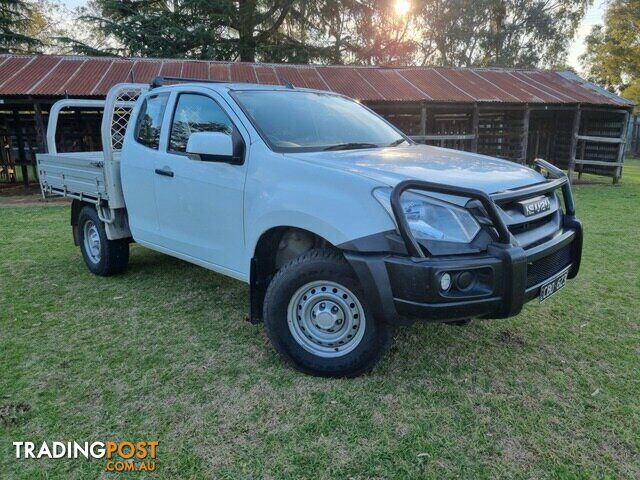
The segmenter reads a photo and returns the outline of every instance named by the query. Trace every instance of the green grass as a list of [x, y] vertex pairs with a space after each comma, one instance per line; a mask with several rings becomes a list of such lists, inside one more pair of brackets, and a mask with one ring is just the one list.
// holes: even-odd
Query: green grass
[[239, 282], [134, 245], [128, 274], [107, 279], [89, 275], [70, 237], [67, 206], [0, 207], [0, 476], [4, 478], [94, 478], [105, 475], [103, 460], [16, 460], [11, 441], [159, 440], [157, 478], [604, 478], [640, 478], [640, 161], [628, 161], [621, 186], [587, 185], [575, 187], [577, 208], [586, 230], [583, 266], [579, 277], [548, 302], [529, 304], [520, 316], [505, 320], [475, 322], [467, 328], [420, 324], [400, 330], [391, 352], [371, 374], [351, 381], [310, 378], [285, 367], [268, 343], [261, 327], [246, 322], [248, 288]]

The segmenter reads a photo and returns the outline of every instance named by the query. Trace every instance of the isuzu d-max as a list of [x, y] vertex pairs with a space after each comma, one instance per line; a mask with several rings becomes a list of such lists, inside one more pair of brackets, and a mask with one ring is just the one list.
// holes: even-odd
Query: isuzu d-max
[[[518, 314], [526, 301], [548, 298], [579, 272], [583, 231], [575, 214], [570, 185], [564, 172], [539, 159], [533, 168], [481, 155], [416, 144], [396, 128], [356, 101], [333, 93], [292, 87], [210, 82], [203, 83], [160, 80], [151, 85], [117, 84], [105, 100], [61, 100], [51, 110], [48, 133], [49, 153], [37, 156], [42, 193], [70, 196], [73, 236], [91, 273], [107, 276], [125, 271], [131, 241], [250, 283], [250, 320], [264, 322], [269, 339], [283, 358], [305, 373], [326, 376], [356, 376], [374, 367], [390, 344], [394, 327], [419, 319], [463, 324], [472, 318], [504, 318]], [[57, 153], [55, 132], [59, 113], [68, 107], [103, 108], [102, 151]]]

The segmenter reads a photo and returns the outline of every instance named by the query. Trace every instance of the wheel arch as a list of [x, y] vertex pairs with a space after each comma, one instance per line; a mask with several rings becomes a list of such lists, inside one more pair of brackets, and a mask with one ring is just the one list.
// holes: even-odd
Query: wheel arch
[[332, 243], [322, 236], [312, 231], [292, 225], [282, 225], [269, 228], [260, 235], [253, 250], [250, 267], [250, 322], [255, 323], [262, 321], [262, 310], [265, 293], [270, 281], [282, 265], [305, 252], [314, 248], [337, 248]]
[[79, 241], [77, 229], [78, 222], [80, 213], [85, 206], [96, 208], [93, 204], [82, 200], [74, 199], [71, 205], [71, 209], [70, 224], [72, 228], [72, 233], [75, 246], [79, 246]]

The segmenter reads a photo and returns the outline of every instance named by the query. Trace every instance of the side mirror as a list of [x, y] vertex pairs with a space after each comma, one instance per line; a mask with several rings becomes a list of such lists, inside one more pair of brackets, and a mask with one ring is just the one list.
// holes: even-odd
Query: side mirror
[[190, 159], [213, 162], [238, 163], [234, 153], [234, 143], [231, 135], [220, 132], [197, 132], [190, 135], [187, 145], [186, 152]]

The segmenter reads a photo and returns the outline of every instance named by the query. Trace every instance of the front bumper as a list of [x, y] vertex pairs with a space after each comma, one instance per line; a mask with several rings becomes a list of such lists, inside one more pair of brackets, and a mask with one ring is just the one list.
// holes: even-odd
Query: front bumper
[[[406, 324], [416, 318], [434, 321], [447, 321], [472, 318], [505, 318], [518, 314], [524, 304], [539, 295], [541, 286], [558, 274], [568, 269], [568, 279], [577, 276], [581, 260], [583, 232], [581, 223], [575, 216], [569, 184], [555, 181], [554, 186], [563, 188], [565, 212], [562, 216], [562, 228], [547, 241], [525, 250], [514, 241], [500, 217], [493, 199], [477, 191], [465, 191], [467, 195], [482, 201], [500, 236], [481, 254], [438, 256], [424, 255], [399, 220], [398, 226], [411, 255], [377, 254], [348, 251], [344, 254], [358, 276], [365, 293], [367, 303], [375, 316], [393, 324]], [[446, 272], [452, 277], [452, 286], [444, 292], [439, 280]], [[411, 182], [399, 189], [416, 188], [416, 182]], [[537, 191], [528, 191], [519, 195], [537, 195]], [[552, 172], [559, 178], [558, 170]], [[427, 188], [433, 190], [433, 184]], [[398, 200], [401, 192], [395, 196]], [[544, 168], [551, 167], [545, 163]]]
[[[444, 321], [473, 318], [505, 318], [518, 314], [525, 303], [537, 297], [543, 284], [548, 280], [564, 270], [569, 269], [568, 278], [574, 278], [579, 270], [582, 248], [582, 225], [577, 219], [572, 219], [557, 236], [540, 246], [527, 250], [515, 246], [495, 244], [490, 246], [486, 254], [432, 258], [417, 258], [395, 255], [375, 255], [345, 252], [346, 257], [358, 275], [369, 305], [375, 316], [394, 324], [405, 324], [416, 318], [434, 321]], [[462, 290], [456, 288], [456, 276], [464, 272], [472, 272], [475, 276], [473, 284]], [[446, 272], [453, 276], [453, 286], [444, 293], [440, 287], [440, 276]]]

